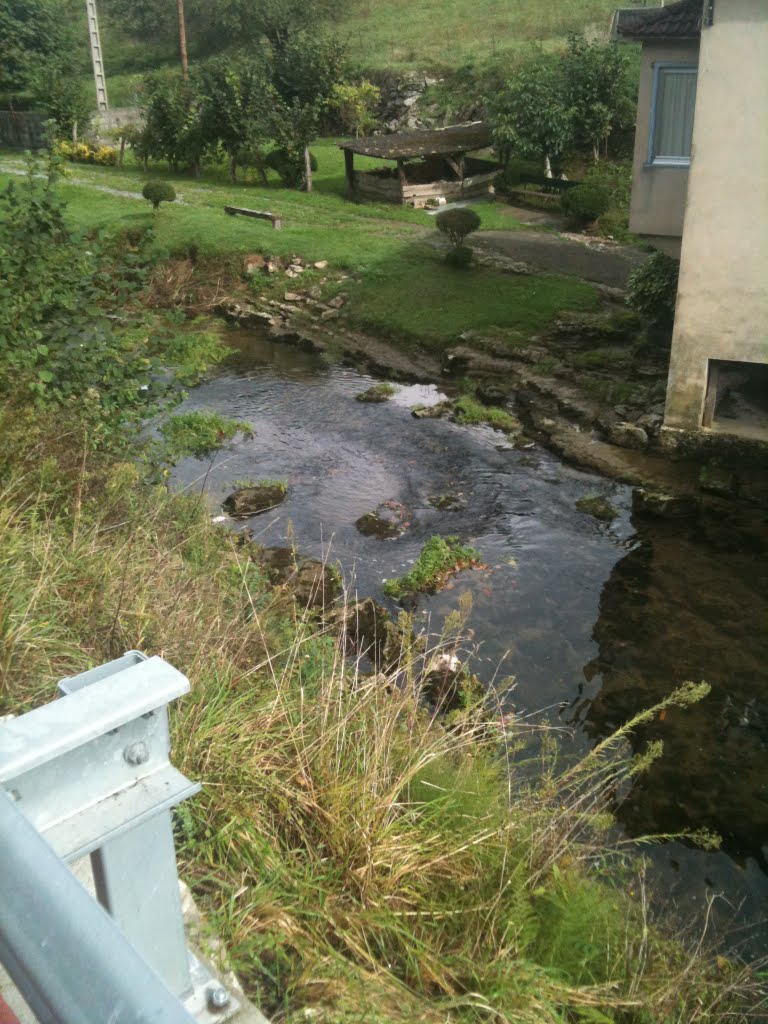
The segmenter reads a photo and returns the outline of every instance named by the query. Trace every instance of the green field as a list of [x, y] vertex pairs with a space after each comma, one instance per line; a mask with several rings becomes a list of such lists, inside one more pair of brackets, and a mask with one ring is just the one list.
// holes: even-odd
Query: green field
[[[162, 259], [194, 252], [197, 257], [237, 267], [243, 254], [260, 252], [273, 256], [299, 255], [307, 261], [329, 260], [329, 273], [351, 272], [354, 276], [342, 284], [349, 297], [344, 313], [350, 323], [407, 343], [440, 348], [466, 330], [498, 328], [527, 335], [543, 328], [563, 309], [591, 309], [599, 303], [596, 291], [589, 285], [573, 277], [511, 275], [480, 266], [465, 272], [450, 269], [443, 261], [442, 241], [433, 218], [423, 211], [381, 204], [354, 204], [343, 197], [343, 157], [334, 140], [326, 140], [313, 147], [320, 163], [313, 194], [283, 189], [274, 180], [266, 187], [246, 183], [226, 184], [222, 168], [207, 169], [202, 180], [154, 169], [152, 175], [172, 179], [181, 202], [152, 213], [147, 203], [135, 197], [147, 178], [137, 166], [114, 168], [69, 164], [63, 186], [71, 224], [82, 230], [122, 231], [152, 226], [156, 258]], [[476, 205], [482, 228], [523, 230], [499, 201]], [[277, 233], [265, 222], [225, 216], [224, 205], [240, 205], [281, 214], [285, 228]], [[1, 172], [24, 167], [21, 156], [0, 155], [0, 183], [11, 178]], [[291, 282], [279, 280], [277, 288], [287, 288]], [[302, 284], [312, 283], [308, 274]]]

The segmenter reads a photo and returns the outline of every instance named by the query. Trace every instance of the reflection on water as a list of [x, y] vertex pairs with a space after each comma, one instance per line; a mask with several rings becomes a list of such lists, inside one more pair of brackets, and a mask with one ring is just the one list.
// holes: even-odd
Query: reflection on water
[[[727, 853], [708, 854], [669, 844], [658, 859], [666, 891], [681, 899], [702, 901], [706, 885], [726, 891], [732, 901], [743, 902], [739, 920], [750, 925], [764, 917], [768, 895], [761, 850], [768, 825], [768, 770], [766, 760], [768, 576], [755, 554], [768, 535], [764, 522], [751, 523], [748, 542], [732, 522], [711, 520], [697, 527], [672, 522], [631, 522], [629, 488], [568, 467], [541, 448], [513, 449], [489, 427], [464, 428], [443, 420], [412, 419], [408, 406], [436, 400], [437, 389], [403, 389], [390, 402], [373, 405], [356, 402], [355, 395], [371, 385], [371, 378], [246, 331], [233, 334], [241, 354], [217, 377], [194, 391], [185, 408], [212, 408], [251, 422], [254, 438], [230, 446], [215, 461], [205, 484], [216, 507], [238, 479], [288, 478], [287, 501], [272, 513], [236, 525], [251, 528], [262, 543], [278, 544], [293, 536], [303, 553], [319, 555], [331, 548], [359, 592], [381, 598], [381, 581], [410, 567], [429, 535], [454, 533], [481, 549], [488, 570], [463, 574], [450, 589], [419, 601], [419, 614], [439, 623], [465, 590], [474, 596], [471, 625], [478, 648], [476, 669], [485, 680], [515, 675], [514, 705], [523, 712], [541, 712], [574, 729], [574, 749], [606, 733], [686, 679], [707, 679], [714, 691], [704, 703], [648, 726], [639, 739], [663, 738], [667, 755], [634, 788], [619, 810], [622, 823], [633, 834], [710, 826], [723, 834]], [[401, 539], [385, 541], [359, 534], [355, 519], [389, 498], [404, 504], [413, 524]], [[620, 513], [608, 526], [576, 510], [575, 500], [589, 494], [605, 494]], [[175, 475], [179, 485], [201, 486], [209, 464], [186, 459]], [[436, 509], [430, 500], [448, 493], [458, 498], [451, 510]], [[758, 943], [757, 929], [745, 933]]]

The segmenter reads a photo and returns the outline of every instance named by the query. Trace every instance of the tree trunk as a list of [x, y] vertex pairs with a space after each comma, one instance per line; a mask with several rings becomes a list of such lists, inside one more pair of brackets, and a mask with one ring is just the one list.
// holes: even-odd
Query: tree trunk
[[142, 159], [143, 172], [148, 174], [148, 157], [144, 156]]
[[550, 158], [548, 154], [545, 157], [544, 178], [551, 178], [553, 177]]
[[124, 161], [124, 157], [126, 145], [126, 139], [124, 135], [122, 135], [120, 141], [120, 145], [117, 164], [118, 167], [123, 167]]
[[236, 183], [236, 157], [234, 153], [228, 153], [228, 179], [230, 184]]
[[600, 159], [599, 148], [599, 139], [594, 139], [593, 142], [593, 154], [594, 162], [598, 163]]
[[75, 120], [72, 125], [72, 139], [73, 145], [77, 144], [78, 135], [77, 126], [77, 121]]
[[183, 0], [177, 0], [177, 7], [179, 26], [180, 54], [183, 80], [186, 82], [188, 78], [188, 64], [186, 35], [185, 20]]

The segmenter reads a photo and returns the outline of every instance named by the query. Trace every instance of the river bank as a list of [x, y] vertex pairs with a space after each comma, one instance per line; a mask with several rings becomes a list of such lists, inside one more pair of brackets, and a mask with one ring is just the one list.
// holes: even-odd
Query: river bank
[[[463, 549], [472, 568], [438, 592], [433, 610], [442, 653], [454, 657], [469, 629], [487, 621], [498, 643], [520, 646], [520, 676], [538, 659], [538, 676], [562, 702], [565, 678], [595, 680], [609, 670], [586, 668], [582, 652], [559, 642], [558, 610], [592, 624], [600, 584], [621, 551], [632, 555], [627, 493], [601, 494], [617, 510], [616, 523], [592, 515], [595, 483], [535, 448], [520, 448], [489, 426], [413, 417], [408, 405], [357, 402], [360, 374], [322, 364], [303, 374], [285, 354], [319, 357], [276, 345], [269, 360], [213, 371], [225, 349], [203, 324], [185, 319], [187, 282], [156, 256], [159, 233], [207, 224], [211, 211], [180, 209], [148, 233], [144, 215], [104, 249], [66, 234], [53, 177], [31, 179], [5, 230], [4, 250], [20, 285], [3, 293], [2, 313], [21, 343], [2, 354], [7, 375], [0, 413], [0, 583], [2, 708], [12, 713], [49, 698], [54, 681], [136, 647], [162, 654], [191, 679], [192, 693], [173, 716], [173, 757], [204, 789], [176, 820], [182, 867], [245, 983], [267, 1013], [291, 1020], [473, 1021], [480, 1015], [539, 1024], [618, 1018], [624, 1024], [745, 1018], [765, 998], [760, 977], [735, 955], [711, 955], [681, 939], [668, 911], [654, 921], [648, 909], [646, 872], [614, 829], [613, 802], [659, 762], [658, 728], [707, 703], [708, 684], [660, 681], [664, 692], [622, 726], [622, 704], [596, 724], [595, 746], [567, 745], [571, 734], [501, 703], [501, 685], [464, 701], [451, 719], [435, 713], [420, 671], [430, 630], [416, 629], [420, 606], [400, 617], [401, 655], [394, 677], [350, 659], [350, 637], [329, 626], [272, 572], [304, 568], [306, 548], [317, 542], [326, 565], [334, 514], [344, 519], [333, 547], [353, 534], [372, 546], [358, 562], [359, 573], [404, 576], [411, 547], [453, 518], [459, 535], [479, 529], [485, 562]], [[283, 497], [279, 518], [239, 519], [240, 534], [213, 521], [208, 501], [265, 479], [269, 459], [272, 494]], [[358, 532], [350, 502], [364, 503], [363, 517], [400, 486], [404, 469], [419, 503], [417, 519], [398, 516], [398, 538], [388, 541]], [[558, 283], [512, 319], [543, 322], [550, 302], [584, 291]], [[270, 529], [282, 540], [283, 562], [261, 558]], [[503, 591], [517, 626], [492, 619]], [[211, 292], [224, 298], [231, 258]], [[175, 415], [181, 382], [195, 389]], [[417, 262], [440, 283], [426, 249]], [[188, 266], [206, 269], [200, 252], [186, 252]], [[124, 214], [134, 200], [105, 194]], [[699, 653], [717, 664], [721, 641]], [[470, 315], [473, 306], [462, 297], [450, 309]], [[487, 292], [504, 282], [493, 272], [484, 278]], [[630, 759], [629, 738], [638, 733], [638, 758]], [[739, 593], [737, 621], [750, 603]], [[478, 653], [500, 662], [488, 643]], [[83, 201], [76, 215], [97, 216]], [[745, 641], [738, 656], [757, 657]], [[604, 648], [613, 664], [611, 629]], [[473, 606], [484, 614], [469, 627]]]

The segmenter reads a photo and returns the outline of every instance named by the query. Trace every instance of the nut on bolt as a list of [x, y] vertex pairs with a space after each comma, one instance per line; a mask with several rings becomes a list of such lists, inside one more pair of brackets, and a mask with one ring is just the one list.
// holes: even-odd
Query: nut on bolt
[[217, 983], [209, 986], [206, 991], [207, 1002], [210, 1010], [222, 1010], [227, 1007], [230, 1001], [230, 994], [223, 985]]
[[146, 744], [142, 741], [137, 741], [128, 745], [124, 750], [123, 755], [126, 762], [132, 766], [137, 766], [146, 763], [149, 759], [149, 750]]

